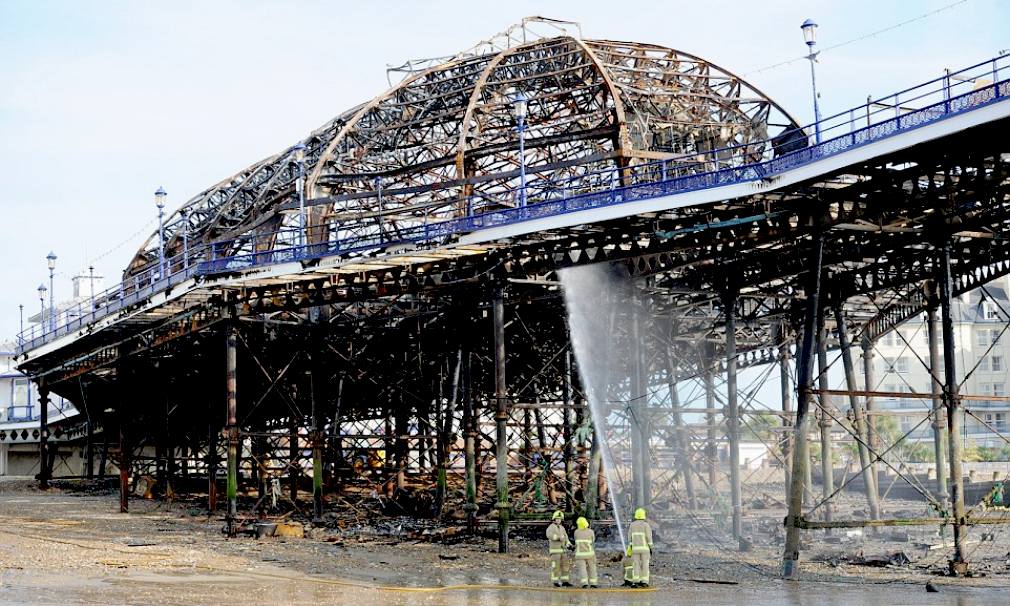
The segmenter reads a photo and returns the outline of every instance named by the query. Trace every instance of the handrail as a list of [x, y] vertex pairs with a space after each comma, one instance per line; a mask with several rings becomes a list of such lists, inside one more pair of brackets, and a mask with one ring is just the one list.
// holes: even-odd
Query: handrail
[[[448, 220], [423, 218], [423, 222], [389, 232], [377, 221], [378, 232], [341, 236], [348, 226], [340, 226], [325, 242], [304, 244], [300, 230], [292, 228], [197, 245], [165, 259], [165, 276], [158, 260], [151, 260], [125, 281], [58, 313], [54, 328], [36, 324], [18, 334], [16, 350], [19, 355], [63, 335], [88, 329], [91, 325], [186, 280], [217, 273], [396, 246], [410, 246], [493, 227], [665, 195], [758, 180], [954, 115], [1010, 97], [1010, 55], [1005, 54], [884, 97], [827, 117], [817, 123], [823, 142], [811, 144], [810, 133], [817, 131], [812, 124], [786, 131], [771, 138], [716, 149], [673, 160], [659, 160], [623, 168], [611, 167], [561, 179], [539, 179], [533, 166], [527, 190], [545, 192], [522, 207], [478, 193], [463, 199], [445, 200], [444, 208], [465, 204], [466, 214]], [[255, 252], [263, 242], [271, 246], [270, 250]], [[588, 182], [595, 188], [582, 192]], [[48, 324], [45, 312], [40, 319]]]

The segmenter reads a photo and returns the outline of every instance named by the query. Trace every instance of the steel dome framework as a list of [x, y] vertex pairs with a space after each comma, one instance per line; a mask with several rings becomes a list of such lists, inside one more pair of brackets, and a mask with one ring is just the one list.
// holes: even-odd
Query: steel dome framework
[[[496, 39], [422, 69], [409, 62], [405, 78], [381, 95], [338, 116], [303, 139], [310, 242], [381, 233], [518, 204], [520, 156], [514, 101], [520, 92], [529, 100], [524, 159], [528, 176], [527, 197], [530, 201], [548, 200], [601, 187], [601, 181], [621, 182], [622, 170], [644, 162], [666, 160], [681, 173], [713, 169], [712, 149], [733, 148], [714, 160], [721, 166], [736, 166], [767, 154], [771, 138], [797, 123], [773, 101], [739, 77], [692, 54], [656, 45], [605, 40], [584, 40], [571, 32], [529, 40], [531, 24], [557, 26], [560, 22], [532, 18]], [[267, 250], [279, 244], [290, 245], [299, 222], [296, 182], [299, 173], [294, 145], [241, 171], [192, 198], [166, 221], [166, 256], [182, 251], [184, 235], [189, 245], [239, 238], [238, 250], [221, 251], [229, 254]], [[131, 276], [157, 259], [159, 234], [153, 233], [125, 271]]]

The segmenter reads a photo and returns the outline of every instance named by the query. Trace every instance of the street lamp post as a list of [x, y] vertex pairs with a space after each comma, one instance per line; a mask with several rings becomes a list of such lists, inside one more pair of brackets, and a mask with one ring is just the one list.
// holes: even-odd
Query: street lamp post
[[814, 50], [816, 42], [816, 30], [818, 26], [812, 19], [806, 19], [801, 26], [805, 42], [807, 44], [809, 51], [807, 58], [810, 62], [811, 77], [814, 107], [815, 129], [815, 142], [819, 144], [821, 140], [819, 103], [816, 85], [815, 64], [819, 52]]
[[23, 346], [24, 342], [24, 337], [23, 333], [24, 329], [23, 318], [24, 305], [19, 303], [19, 326], [20, 326], [18, 338], [19, 345]]
[[296, 189], [299, 203], [299, 232], [300, 244], [303, 246], [307, 244], [307, 224], [305, 208], [304, 177], [304, 164], [306, 147], [304, 143], [299, 142], [294, 148], [294, 157], [297, 167]]
[[164, 225], [163, 220], [164, 214], [165, 200], [168, 194], [160, 185], [155, 194], [155, 203], [158, 209], [159, 229], [159, 278], [164, 278], [165, 273], [164, 238]]
[[525, 159], [525, 150], [524, 139], [527, 113], [528, 111], [528, 100], [522, 92], [518, 92], [513, 101], [514, 110], [517, 123], [519, 150], [520, 180], [520, 206], [525, 208], [527, 201]]
[[46, 294], [48, 289], [44, 283], [41, 283], [37, 289], [40, 303], [40, 315], [39, 324], [42, 335], [46, 332], [45, 328], [47, 324], [45, 313], [45, 302]]
[[57, 256], [52, 251], [46, 256], [49, 273], [49, 279], [50, 323], [50, 330], [55, 330], [56, 324], [54, 301], [54, 273]]

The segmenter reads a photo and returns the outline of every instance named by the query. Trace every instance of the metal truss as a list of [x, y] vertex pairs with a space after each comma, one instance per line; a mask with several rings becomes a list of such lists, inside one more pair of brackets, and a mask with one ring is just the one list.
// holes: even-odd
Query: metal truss
[[[416, 62], [405, 65], [406, 78], [379, 96], [343, 113], [302, 139], [310, 212], [308, 228], [310, 242], [386, 233], [466, 214], [468, 204], [490, 209], [518, 205], [519, 163], [514, 100], [521, 93], [529, 103], [523, 164], [529, 175], [527, 197], [542, 201], [598, 189], [609, 181], [622, 179], [619, 169], [649, 160], [669, 159], [681, 173], [741, 165], [763, 156], [771, 138], [797, 124], [783, 109], [738, 76], [688, 53], [655, 45], [587, 39], [563, 31], [542, 37], [536, 32], [566, 27], [564, 23], [535, 17], [497, 37], [435, 65], [419, 70]], [[192, 246], [248, 235], [249, 253], [269, 249], [288, 236], [281, 228], [300, 227], [295, 183], [300, 169], [293, 146], [226, 179], [187, 202], [166, 221], [167, 254], [182, 252], [185, 240]], [[157, 257], [159, 235], [155, 232], [140, 249], [125, 274], [139, 272]], [[715, 158], [707, 154], [714, 149], [729, 149]]]

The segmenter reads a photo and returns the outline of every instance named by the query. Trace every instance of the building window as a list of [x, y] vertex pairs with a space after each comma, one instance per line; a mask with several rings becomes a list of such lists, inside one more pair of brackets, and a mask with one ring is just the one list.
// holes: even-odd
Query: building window
[[990, 344], [996, 343], [1000, 339], [1001, 330], [997, 329], [992, 329], [982, 328], [976, 330], [976, 342], [978, 347], [983, 348], [988, 348]]
[[992, 429], [1002, 432], [1006, 429], [1006, 413], [985, 413], [984, 418], [987, 427], [982, 428], [986, 431], [990, 431]]
[[900, 416], [900, 429], [902, 433], [908, 433], [912, 428], [912, 417], [906, 416]]
[[29, 383], [27, 379], [14, 379], [14, 390], [12, 404], [14, 406], [28, 406], [28, 385]]
[[902, 356], [895, 360], [894, 368], [895, 372], [902, 373], [909, 373], [909, 358]]
[[[988, 397], [1003, 397], [1005, 394], [1005, 383], [1001, 382], [995, 383], [980, 383], [979, 386], [981, 395]], [[1000, 405], [1000, 403], [994, 400], [986, 402], [990, 406]]]
[[[990, 358], [990, 362], [988, 365], [992, 372], [1002, 372], [1005, 368], [1002, 362], [1002, 355], [991, 355]], [[985, 362], [985, 360], [982, 361]]]
[[989, 301], [985, 301], [983, 306], [984, 310], [984, 316], [986, 320], [996, 320], [1000, 319], [999, 311], [997, 306], [993, 303]]

